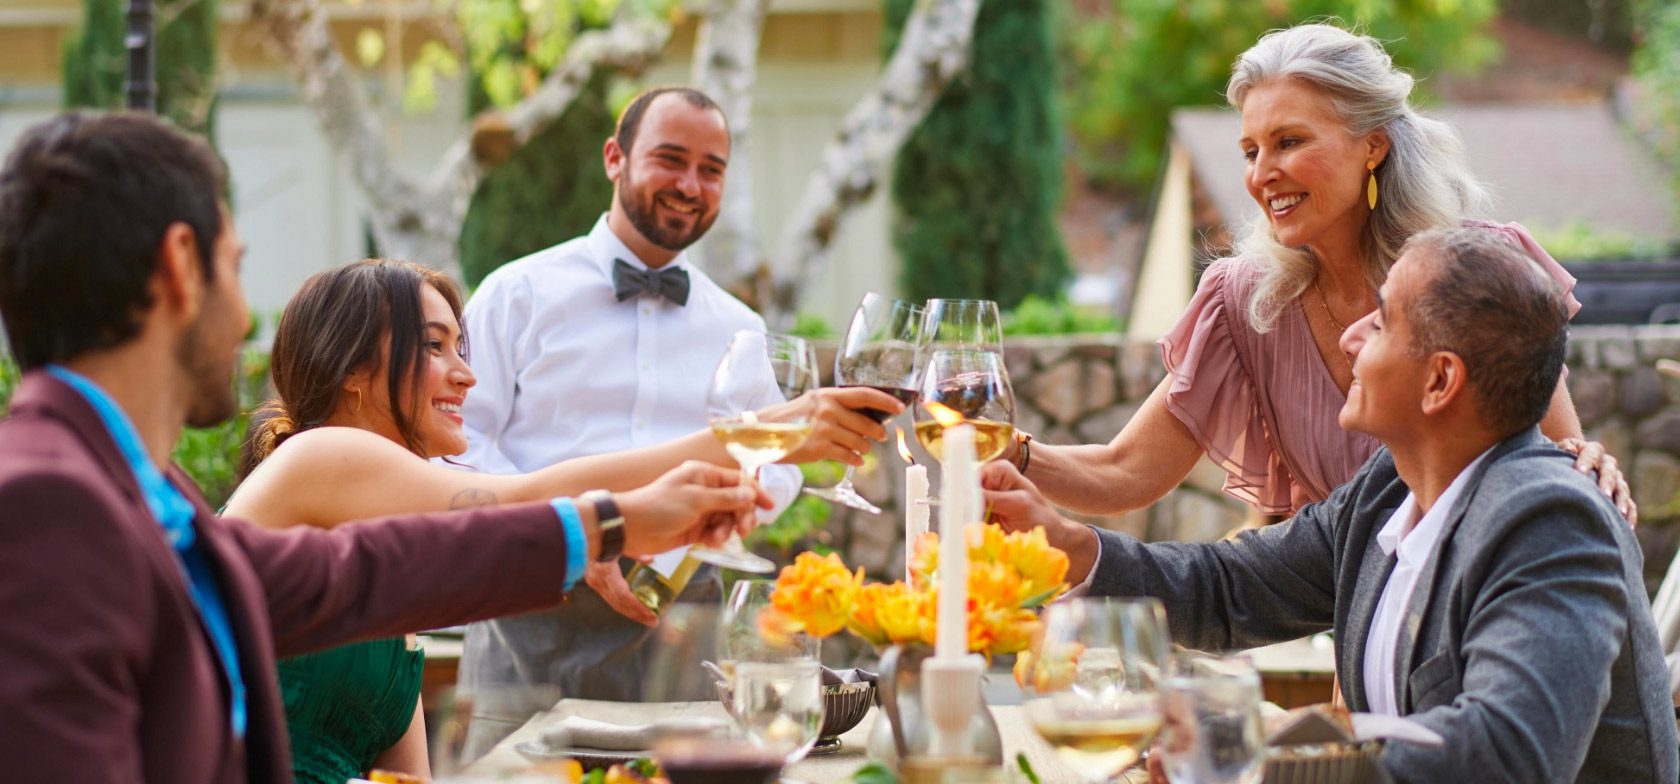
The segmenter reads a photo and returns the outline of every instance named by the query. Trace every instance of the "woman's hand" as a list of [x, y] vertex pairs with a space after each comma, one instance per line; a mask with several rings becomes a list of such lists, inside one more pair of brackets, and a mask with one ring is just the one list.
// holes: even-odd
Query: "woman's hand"
[[1601, 443], [1577, 438], [1568, 438], [1558, 442], [1558, 447], [1577, 456], [1575, 467], [1584, 474], [1597, 473], [1599, 490], [1609, 498], [1631, 526], [1637, 526], [1638, 512], [1625, 477], [1619, 469], [1618, 461], [1606, 451]]
[[630, 556], [653, 555], [686, 545], [701, 543], [720, 546], [732, 532], [748, 533], [756, 522], [755, 508], [772, 508], [773, 502], [757, 483], [748, 479], [738, 470], [725, 468], [698, 461], [688, 461], [643, 488], [615, 495], [615, 499], [625, 520], [624, 554]]
[[887, 432], [883, 424], [858, 411], [867, 408], [885, 411], [895, 415], [903, 411], [905, 406], [895, 398], [878, 390], [865, 387], [820, 388], [792, 400], [758, 411], [757, 416], [764, 421], [784, 421], [802, 414], [813, 424], [812, 433], [801, 445], [777, 462], [792, 464], [834, 460], [854, 466], [863, 465], [863, 453], [869, 450], [871, 441], [884, 441]]

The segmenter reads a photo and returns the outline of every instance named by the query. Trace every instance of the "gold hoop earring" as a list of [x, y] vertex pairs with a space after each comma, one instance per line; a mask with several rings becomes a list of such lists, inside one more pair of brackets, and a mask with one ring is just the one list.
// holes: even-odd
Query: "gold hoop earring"
[[357, 401], [355, 408], [352, 412], [352, 414], [359, 414], [362, 406], [362, 393], [359, 387], [352, 390], [355, 392]]
[[1374, 210], [1378, 202], [1378, 189], [1377, 180], [1374, 173], [1376, 162], [1368, 160], [1367, 165], [1369, 176], [1367, 187], [1367, 200], [1370, 209]]

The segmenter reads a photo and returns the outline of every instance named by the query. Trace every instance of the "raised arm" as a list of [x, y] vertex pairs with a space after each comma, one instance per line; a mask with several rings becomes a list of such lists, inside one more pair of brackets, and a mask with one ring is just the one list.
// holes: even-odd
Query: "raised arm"
[[[306, 431], [291, 437], [258, 467], [229, 502], [226, 514], [280, 529], [301, 523], [326, 528], [350, 520], [397, 514], [415, 514], [575, 495], [591, 489], [629, 491], [649, 484], [690, 459], [733, 469], [736, 465], [709, 431], [701, 431], [664, 444], [566, 461], [528, 474], [503, 475], [453, 470], [422, 459], [380, 435], [354, 428], [328, 427]], [[853, 450], [885, 435], [880, 425], [851, 409], [869, 405], [895, 410], [901, 405], [888, 395], [866, 388], [824, 389], [760, 412], [771, 422], [801, 411], [817, 422], [812, 438], [791, 458], [799, 460], [837, 459], [856, 464], [862, 458]]]
[[1149, 505], [1175, 488], [1189, 473], [1203, 453], [1187, 428], [1167, 409], [1165, 398], [1173, 377], [1164, 379], [1121, 431], [1109, 444], [1072, 446], [1031, 445], [1027, 475], [1050, 502], [1071, 511], [1090, 514], [1116, 515]]

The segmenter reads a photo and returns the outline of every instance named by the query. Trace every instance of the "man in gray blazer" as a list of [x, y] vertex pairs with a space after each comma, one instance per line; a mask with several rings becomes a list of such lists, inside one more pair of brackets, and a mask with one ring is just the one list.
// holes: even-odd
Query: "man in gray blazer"
[[1256, 646], [1334, 629], [1338, 672], [1350, 709], [1409, 716], [1441, 734], [1442, 746], [1389, 742], [1381, 762], [1395, 781], [1677, 781], [1680, 749], [1661, 651], [1641, 576], [1642, 552], [1615, 508], [1536, 427], [1561, 371], [1567, 336], [1564, 308], [1552, 283], [1521, 250], [1474, 230], [1428, 232], [1412, 240], [1379, 292], [1379, 309], [1346, 330], [1340, 344], [1353, 360], [1354, 379], [1339, 421], [1386, 444], [1349, 483], [1284, 523], [1215, 543], [1143, 543], [1124, 535], [1077, 524], [1058, 515], [1032, 484], [1006, 463], [990, 463], [984, 477], [994, 518], [1013, 529], [1041, 526], [1071, 558], [1070, 578], [1096, 596], [1156, 596], [1165, 603], [1174, 640], [1190, 647], [1215, 650]]

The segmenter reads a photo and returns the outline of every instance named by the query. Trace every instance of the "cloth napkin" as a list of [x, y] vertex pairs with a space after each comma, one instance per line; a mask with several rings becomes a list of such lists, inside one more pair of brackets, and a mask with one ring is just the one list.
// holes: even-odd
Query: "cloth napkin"
[[652, 724], [623, 725], [577, 716], [570, 716], [541, 732], [541, 741], [550, 748], [573, 748], [612, 751], [638, 751], [650, 749], [657, 738], [666, 733], [703, 733], [724, 727], [730, 724], [726, 719], [699, 716], [671, 717]]

